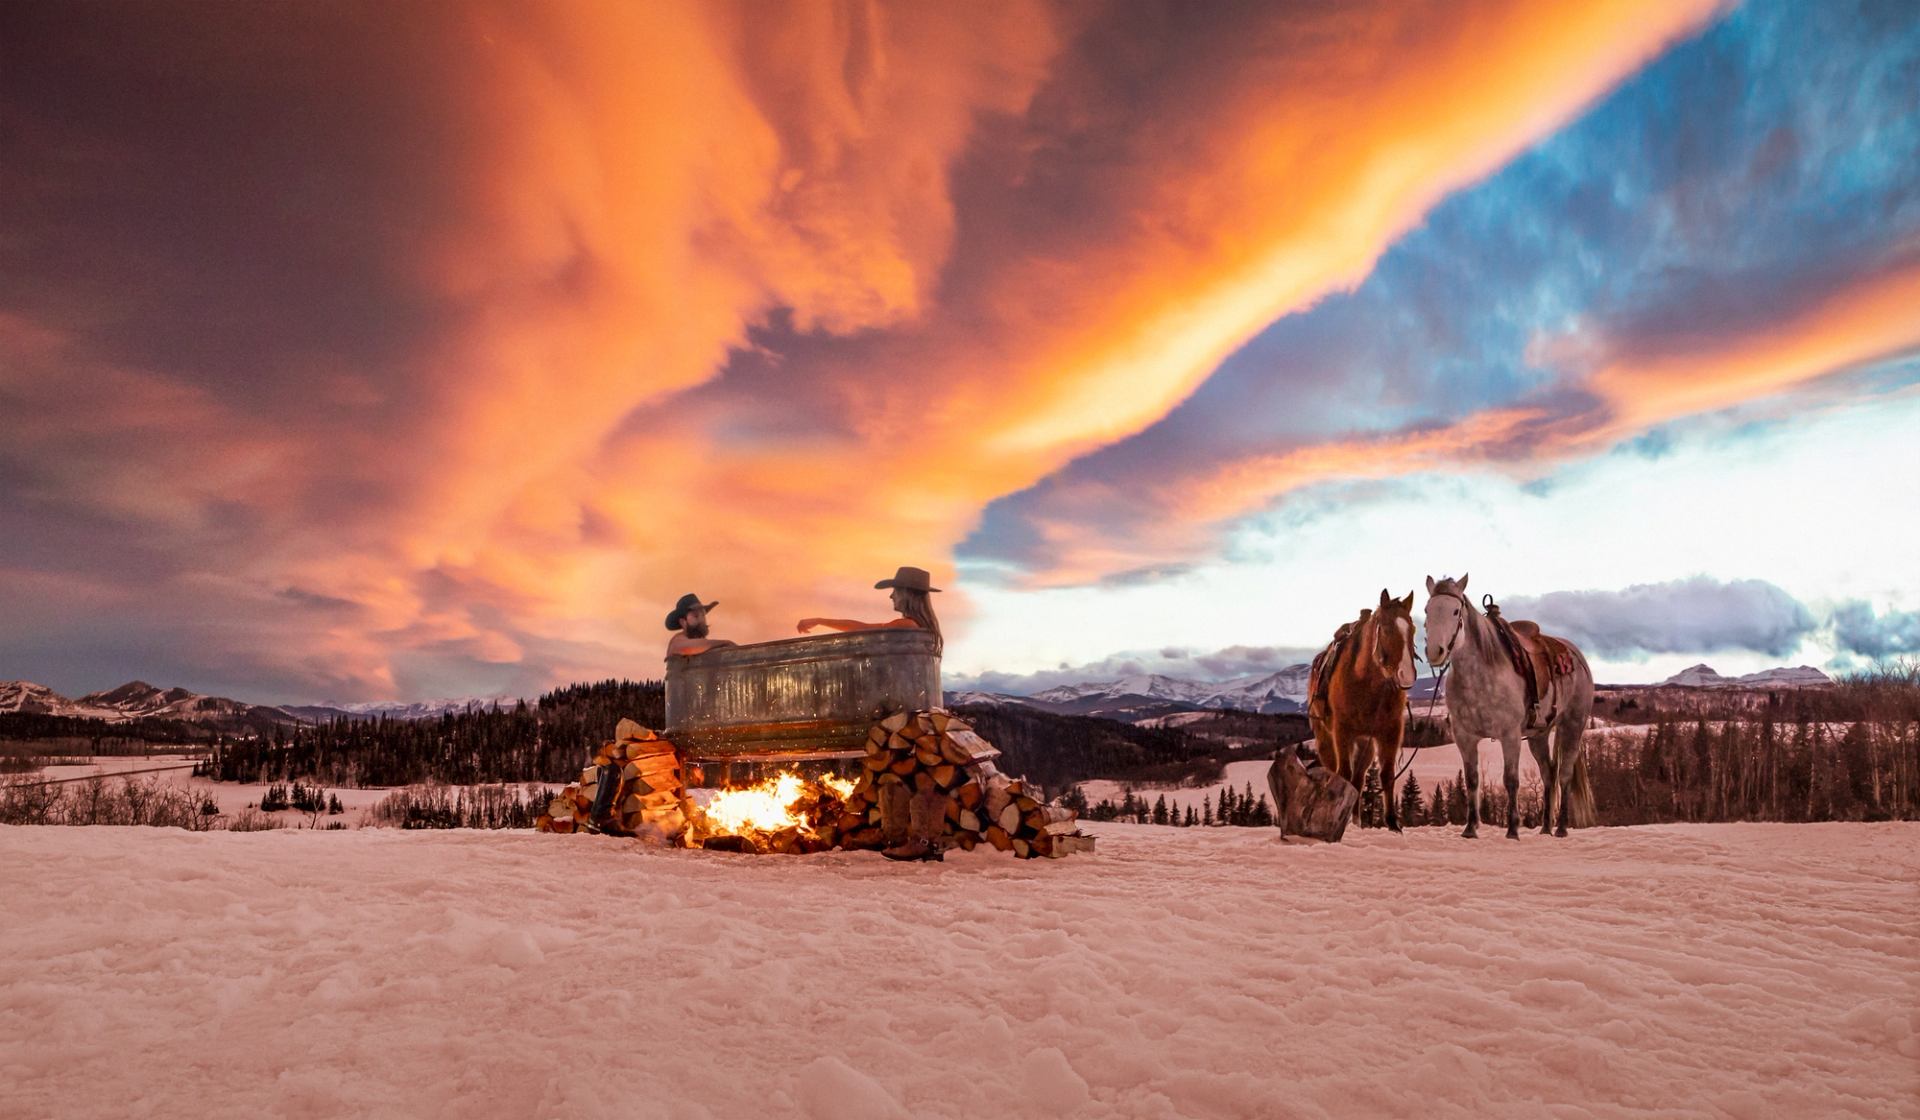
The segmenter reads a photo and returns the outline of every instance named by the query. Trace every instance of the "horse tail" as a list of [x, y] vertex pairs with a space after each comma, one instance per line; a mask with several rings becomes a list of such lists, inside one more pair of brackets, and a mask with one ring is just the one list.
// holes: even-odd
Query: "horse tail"
[[1593, 827], [1597, 822], [1597, 810], [1589, 778], [1585, 752], [1581, 752], [1575, 760], [1572, 777], [1567, 789], [1569, 826], [1577, 828]]

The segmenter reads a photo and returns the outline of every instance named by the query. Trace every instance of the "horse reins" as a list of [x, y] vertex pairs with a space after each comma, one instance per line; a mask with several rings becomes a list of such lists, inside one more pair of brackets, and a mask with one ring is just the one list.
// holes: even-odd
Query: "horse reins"
[[[1442, 665], [1433, 677], [1435, 683], [1433, 691], [1430, 695], [1428, 709], [1424, 718], [1431, 724], [1433, 711], [1443, 686], [1446, 673], [1451, 666], [1452, 651], [1465, 629], [1466, 623], [1463, 616], [1462, 624], [1457, 629], [1445, 648], [1446, 664]], [[1418, 751], [1443, 744], [1429, 744], [1405, 748], [1408, 758], [1398, 769], [1393, 779], [1396, 784], [1405, 775]], [[1430, 592], [1430, 598], [1437, 594], [1451, 596], [1466, 604], [1464, 598], [1453, 592]], [[1415, 718], [1409, 698], [1406, 702], [1408, 718], [1410, 722]], [[1425, 662], [1416, 649], [1413, 653], [1414, 659]]]

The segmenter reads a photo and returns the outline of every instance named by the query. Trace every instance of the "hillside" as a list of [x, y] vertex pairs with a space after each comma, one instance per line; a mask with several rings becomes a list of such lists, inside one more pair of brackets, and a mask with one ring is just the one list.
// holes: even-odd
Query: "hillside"
[[76, 728], [90, 722], [111, 725], [140, 723], [155, 727], [178, 723], [231, 732], [263, 732], [277, 726], [300, 722], [300, 717], [285, 709], [195, 693], [183, 688], [161, 688], [136, 679], [114, 688], [70, 699], [45, 686], [19, 680], [0, 682], [0, 716], [25, 715], [77, 721]]
[[1002, 770], [1025, 776], [1054, 792], [1096, 777], [1131, 782], [1191, 783], [1214, 780], [1225, 762], [1240, 756], [1233, 744], [1258, 743], [1254, 750], [1268, 754], [1281, 742], [1296, 742], [1310, 735], [1303, 717], [1261, 717], [1219, 712], [1228, 722], [1222, 725], [1239, 734], [1207, 733], [1190, 723], [1179, 726], [1141, 726], [1103, 718], [1058, 714], [1018, 705], [973, 705], [957, 707], [979, 732], [1003, 751]]

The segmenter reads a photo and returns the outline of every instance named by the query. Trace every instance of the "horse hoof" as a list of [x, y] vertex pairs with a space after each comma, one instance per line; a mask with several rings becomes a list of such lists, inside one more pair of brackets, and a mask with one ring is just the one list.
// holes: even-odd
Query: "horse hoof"
[[1519, 834], [1517, 830], [1509, 830], [1506, 835], [1508, 839], [1517, 841], [1519, 838]]
[[1403, 830], [1402, 826], [1398, 824], [1390, 823], [1389, 826], [1390, 831], [1396, 834], [1402, 834]]
[[1565, 838], [1569, 835], [1565, 828], [1557, 829], [1554, 834], [1557, 838]]
[[1462, 838], [1471, 839], [1477, 838], [1477, 830], [1472, 828], [1468, 828], [1461, 834]]

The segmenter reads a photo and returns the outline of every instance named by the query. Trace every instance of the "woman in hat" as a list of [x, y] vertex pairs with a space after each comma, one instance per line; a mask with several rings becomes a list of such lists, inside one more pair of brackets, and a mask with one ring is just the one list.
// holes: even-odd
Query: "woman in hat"
[[875, 583], [875, 589], [892, 589], [891, 604], [901, 617], [878, 623], [857, 620], [813, 617], [799, 620], [797, 628], [803, 635], [818, 626], [840, 631], [850, 631], [889, 628], [918, 628], [930, 631], [941, 641], [940, 625], [931, 603], [931, 594], [941, 590], [930, 586], [930, 575], [925, 569], [902, 565], [893, 577]]

